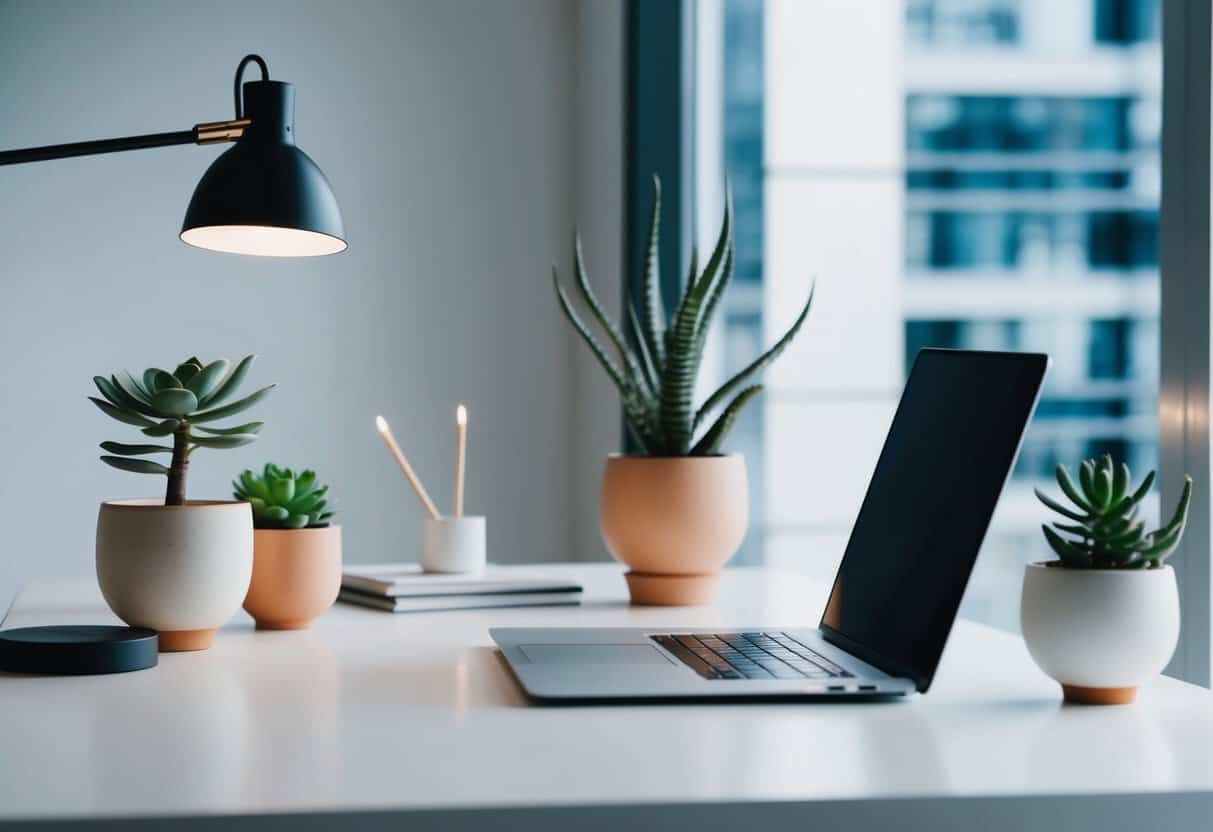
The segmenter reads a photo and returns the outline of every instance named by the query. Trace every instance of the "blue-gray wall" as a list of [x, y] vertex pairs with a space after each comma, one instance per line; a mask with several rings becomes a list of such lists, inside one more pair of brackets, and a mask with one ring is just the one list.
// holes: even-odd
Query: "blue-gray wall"
[[[231, 78], [239, 57], [254, 50], [267, 57], [272, 77], [296, 83], [298, 141], [328, 175], [344, 211], [351, 249], [343, 255], [309, 261], [240, 258], [190, 249], [176, 239], [191, 188], [220, 148], [181, 147], [0, 168], [0, 524], [0, 605], [31, 577], [91, 573], [95, 509], [102, 498], [159, 495], [163, 480], [113, 471], [96, 460], [99, 440], [135, 440], [138, 432], [105, 418], [86, 401], [95, 373], [171, 363], [194, 353], [204, 358], [260, 354], [249, 383], [281, 384], [254, 416], [268, 421], [261, 442], [235, 451], [199, 451], [188, 488], [192, 497], [224, 497], [233, 473], [266, 460], [314, 468], [331, 481], [346, 532], [347, 562], [414, 558], [421, 513], [373, 430], [373, 416], [383, 412], [438, 502], [450, 502], [454, 404], [464, 399], [471, 410], [468, 510], [490, 515], [490, 558], [502, 561], [569, 559], [571, 541], [592, 541], [592, 517], [584, 517], [595, 472], [578, 470], [574, 457], [589, 465], [576, 407], [586, 383], [547, 284], [550, 258], [565, 256], [574, 210], [597, 204], [575, 195], [578, 148], [602, 149], [576, 129], [577, 47], [597, 35], [579, 30], [579, 5], [558, 1], [365, 3], [225, 2], [0, 2], [0, 147], [7, 148], [175, 129], [231, 117]], [[589, 242], [590, 255], [618, 257], [610, 228]], [[610, 75], [610, 50], [597, 67]], [[618, 159], [597, 159], [610, 172]]]

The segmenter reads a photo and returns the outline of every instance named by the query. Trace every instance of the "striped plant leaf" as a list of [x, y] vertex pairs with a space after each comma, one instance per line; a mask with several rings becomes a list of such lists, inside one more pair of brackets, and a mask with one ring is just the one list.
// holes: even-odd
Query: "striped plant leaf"
[[620, 369], [610, 358], [574, 310], [560, 282], [557, 267], [553, 264], [552, 272], [553, 284], [560, 305], [566, 317], [585, 342], [620, 392], [622, 398], [626, 400], [634, 394], [635, 390], [624, 377]]
[[712, 426], [695, 445], [692, 449], [692, 455], [710, 455], [718, 453], [722, 440], [732, 428], [741, 411], [750, 400], [763, 390], [762, 385], [754, 385], [741, 391], [723, 411]]
[[735, 390], [742, 385], [753, 375], [762, 370], [777, 358], [796, 336], [807, 318], [811, 307], [815, 291], [815, 282], [811, 287], [806, 303], [794, 323], [772, 347], [727, 381], [714, 393], [706, 401], [696, 414], [694, 425], [698, 426], [707, 415]]
[[693, 433], [693, 402], [694, 386], [702, 357], [702, 351], [698, 349], [698, 325], [701, 309], [723, 263], [732, 239], [732, 221], [731, 200], [726, 197], [724, 217], [719, 237], [712, 255], [703, 273], [688, 284], [672, 323], [663, 374], [660, 405], [662, 430], [669, 454], [686, 455], [690, 450]]
[[645, 326], [643, 338], [656, 364], [660, 365], [665, 361], [664, 347], [665, 341], [666, 319], [660, 290], [659, 269], [659, 234], [661, 203], [661, 182], [659, 176], [653, 174], [654, 199], [649, 227], [642, 281], [644, 300], [644, 322]]
[[639, 362], [628, 345], [619, 329], [607, 316], [591, 287], [585, 267], [580, 237], [575, 234], [574, 241], [574, 261], [576, 281], [583, 299], [598, 323], [606, 333], [614, 346], [622, 364], [623, 370], [634, 387], [648, 393], [656, 392], [648, 386]]
[[584, 341], [619, 391], [626, 422], [644, 453], [657, 453], [664, 444], [656, 427], [656, 400], [637, 388], [608, 355], [574, 309], [560, 282], [557, 268], [553, 265], [552, 275], [554, 288], [560, 305], [566, 317]]
[[655, 391], [660, 389], [660, 372], [646, 341], [642, 326], [632, 304], [627, 302], [627, 318], [630, 335], [632, 340], [635, 344], [642, 368], [650, 389]]
[[697, 347], [695, 348], [701, 352], [705, 349], [707, 338], [717, 305], [732, 279], [734, 266], [734, 246], [730, 244], [722, 272], [722, 276], [711, 290], [699, 323]]

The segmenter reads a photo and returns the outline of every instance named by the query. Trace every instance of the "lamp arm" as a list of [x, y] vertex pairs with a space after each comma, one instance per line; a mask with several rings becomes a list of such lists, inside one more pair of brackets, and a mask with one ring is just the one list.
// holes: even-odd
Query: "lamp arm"
[[206, 144], [238, 140], [251, 123], [250, 119], [243, 118], [220, 122], [201, 123], [188, 130], [143, 135], [45, 146], [7, 151], [0, 151], [0, 166], [23, 163], [183, 144]]
[[260, 68], [262, 82], [269, 79], [267, 63], [258, 54], [245, 55], [238, 65], [233, 86], [235, 120], [197, 124], [190, 130], [36, 147], [0, 152], [0, 166], [14, 164], [183, 144], [206, 144], [235, 141], [241, 138], [245, 129], [251, 125], [251, 120], [244, 117], [241, 85], [244, 71], [251, 62]]

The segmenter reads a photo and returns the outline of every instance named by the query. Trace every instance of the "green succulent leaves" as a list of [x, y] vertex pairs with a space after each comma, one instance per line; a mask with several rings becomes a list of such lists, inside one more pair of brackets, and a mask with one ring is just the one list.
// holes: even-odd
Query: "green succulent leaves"
[[[198, 448], [219, 449], [239, 447], [253, 442], [264, 423], [253, 422], [227, 427], [198, 426], [198, 422], [210, 423], [244, 411], [262, 399], [272, 389], [271, 385], [228, 404], [221, 403], [237, 391], [255, 357], [250, 354], [233, 366], [224, 358], [206, 364], [194, 356], [178, 364], [172, 372], [158, 368], [149, 368], [137, 376], [126, 372], [94, 377], [93, 382], [102, 396], [89, 398], [103, 413], [118, 421], [140, 428], [145, 436], [158, 438], [173, 437], [173, 445], [103, 442], [101, 461], [118, 469], [138, 473], [166, 475], [170, 478], [166, 504], [179, 504], [184, 501], [184, 477], [190, 454]], [[168, 466], [137, 457], [169, 452], [173, 458]]]
[[[733, 275], [734, 255], [732, 200], [727, 186], [721, 230], [712, 253], [702, 272], [697, 270], [697, 259], [692, 253], [690, 273], [681, 299], [668, 320], [662, 305], [658, 276], [658, 259], [661, 195], [660, 180], [654, 175], [654, 199], [647, 240], [640, 303], [627, 299], [623, 329], [609, 319], [591, 288], [586, 274], [579, 237], [574, 238], [575, 283], [581, 300], [609, 342], [609, 353], [576, 309], [562, 285], [555, 264], [552, 271], [554, 289], [562, 311], [620, 393], [626, 424], [641, 451], [647, 455], [694, 456], [715, 455], [743, 409], [763, 388], [748, 382], [769, 365], [795, 338], [806, 319], [814, 296], [812, 291], [794, 323], [773, 346], [708, 397], [697, 411], [692, 400], [708, 333], [717, 306]], [[719, 411], [714, 421], [702, 431], [709, 417]]]
[[136, 473], [167, 475], [171, 469], [163, 465], [147, 460], [126, 458], [128, 457], [103, 455], [100, 459], [115, 468], [126, 471]]
[[255, 528], [278, 529], [318, 528], [328, 526], [333, 515], [327, 503], [328, 486], [319, 482], [314, 471], [306, 470], [297, 475], [289, 468], [284, 469], [268, 462], [260, 474], [245, 469], [233, 483], [234, 496], [239, 500], [248, 501], [252, 507]]
[[1172, 516], [1166, 525], [1152, 532], [1146, 532], [1144, 522], [1138, 519], [1139, 508], [1155, 480], [1155, 472], [1151, 470], [1137, 488], [1131, 491], [1131, 474], [1125, 463], [1115, 464], [1110, 454], [1106, 454], [1098, 459], [1084, 460], [1079, 466], [1077, 484], [1063, 465], [1057, 465], [1056, 477], [1059, 488], [1072, 505], [1067, 506], [1036, 489], [1036, 495], [1043, 504], [1069, 521], [1042, 526], [1044, 536], [1063, 566], [1071, 568], [1158, 568], [1178, 547], [1185, 527], [1192, 494], [1192, 479], [1186, 475], [1180, 499]]
[[176, 387], [168, 387], [158, 391], [152, 399], [151, 406], [159, 415], [177, 418], [182, 418], [193, 412], [197, 405], [197, 397], [187, 389]]

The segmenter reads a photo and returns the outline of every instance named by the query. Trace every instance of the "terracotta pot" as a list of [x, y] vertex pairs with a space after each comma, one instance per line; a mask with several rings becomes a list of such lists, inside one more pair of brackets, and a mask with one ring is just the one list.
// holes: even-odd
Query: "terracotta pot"
[[258, 629], [293, 630], [306, 628], [333, 604], [340, 590], [342, 569], [341, 528], [337, 525], [320, 528], [300, 529], [255, 529], [252, 579], [243, 606], [255, 620]]
[[1034, 563], [1026, 565], [1021, 603], [1021, 624], [1025, 642], [1034, 661], [1046, 674], [1061, 684], [1066, 701], [1088, 704], [1125, 704], [1135, 701], [1138, 685], [1159, 674], [1173, 655], [1179, 635], [1179, 599], [1172, 567], [1145, 570], [1073, 569]]
[[182, 506], [165, 506], [162, 500], [104, 501], [99, 510], [96, 538], [96, 566], [98, 582], [108, 605], [128, 625], [158, 630], [161, 652], [201, 650], [211, 646], [216, 631], [237, 611], [248, 589], [253, 561], [252, 511], [246, 502], [192, 501]]
[[649, 457], [613, 455], [607, 459], [600, 502], [600, 521], [603, 538], [613, 557], [631, 567], [626, 577], [633, 604], [666, 605], [702, 605], [714, 599], [720, 569], [738, 549], [748, 527], [748, 488], [744, 458], [740, 455], [700, 457]]

